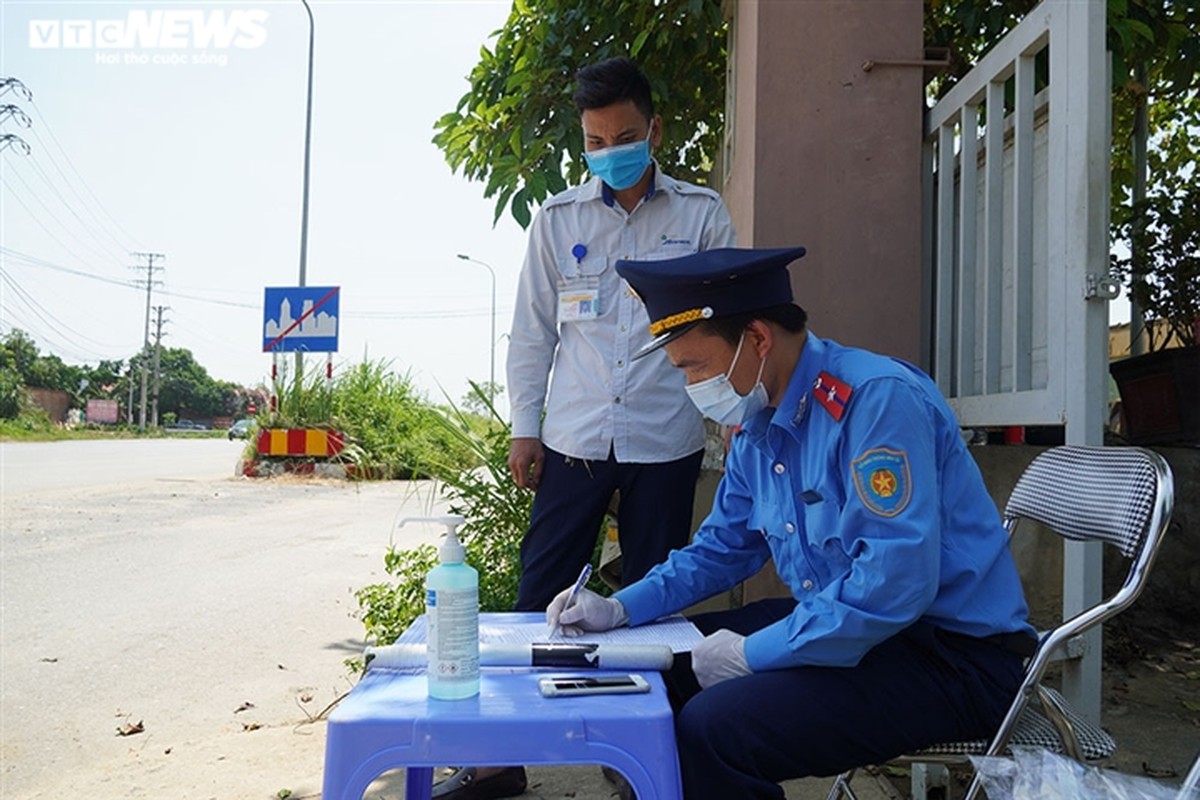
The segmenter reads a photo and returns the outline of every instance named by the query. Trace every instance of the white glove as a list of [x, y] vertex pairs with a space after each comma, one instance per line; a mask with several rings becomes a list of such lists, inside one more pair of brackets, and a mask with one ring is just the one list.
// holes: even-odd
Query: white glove
[[692, 669], [701, 688], [707, 688], [724, 680], [747, 675], [752, 673], [744, 654], [744, 645], [745, 637], [725, 629], [720, 629], [702, 640], [692, 651]]
[[623, 605], [617, 599], [604, 597], [584, 587], [576, 596], [571, 608], [565, 608], [571, 589], [565, 589], [557, 595], [547, 608], [546, 616], [548, 625], [553, 629], [558, 629], [566, 636], [577, 636], [586, 631], [605, 631], [628, 624], [629, 618]]

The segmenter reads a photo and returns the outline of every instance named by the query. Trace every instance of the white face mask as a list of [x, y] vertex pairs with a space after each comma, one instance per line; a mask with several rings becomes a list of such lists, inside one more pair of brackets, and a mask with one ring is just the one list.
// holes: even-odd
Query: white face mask
[[767, 392], [761, 380], [765, 359], [761, 362], [755, 385], [747, 395], [740, 395], [729, 381], [729, 376], [735, 367], [744, 342], [744, 331], [743, 333], [728, 372], [697, 383], [686, 386], [686, 391], [693, 402], [704, 416], [720, 424], [727, 425], [738, 425], [765, 408], [768, 402]]

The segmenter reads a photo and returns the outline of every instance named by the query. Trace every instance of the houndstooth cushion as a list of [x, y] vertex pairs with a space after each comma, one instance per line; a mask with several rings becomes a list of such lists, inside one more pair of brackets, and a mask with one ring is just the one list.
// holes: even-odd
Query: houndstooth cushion
[[[1052, 723], [1037, 709], [1029, 706], [1022, 714], [1002, 754], [1011, 755], [1010, 746], [1036, 747], [1060, 754], [1064, 753], [1063, 743]], [[1054, 696], [1060, 705], [1066, 708], [1067, 716], [1076, 732], [1081, 752], [1087, 761], [1107, 759], [1116, 751], [1116, 743], [1108, 732], [1082, 718], [1071, 709], [1059, 693], [1048, 687], [1043, 687], [1044, 691]], [[938, 744], [923, 750], [905, 760], [919, 761], [921, 755], [953, 756], [984, 755], [990, 744], [989, 740], [979, 740]]]
[[1154, 507], [1158, 479], [1151, 464], [1138, 452], [1120, 448], [1065, 446], [1044, 452], [1029, 465], [1014, 489], [1005, 510], [1005, 524], [1017, 518], [1032, 519], [1049, 527], [1066, 537], [1078, 540], [1101, 540], [1117, 546], [1126, 557], [1133, 557], [1141, 547]]

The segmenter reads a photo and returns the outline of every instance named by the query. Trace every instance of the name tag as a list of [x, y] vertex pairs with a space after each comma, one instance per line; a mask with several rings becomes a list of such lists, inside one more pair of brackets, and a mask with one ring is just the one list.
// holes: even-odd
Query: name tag
[[581, 286], [575, 285], [560, 289], [558, 297], [558, 322], [563, 323], [598, 319], [600, 311], [600, 300], [598, 287], [592, 286]]

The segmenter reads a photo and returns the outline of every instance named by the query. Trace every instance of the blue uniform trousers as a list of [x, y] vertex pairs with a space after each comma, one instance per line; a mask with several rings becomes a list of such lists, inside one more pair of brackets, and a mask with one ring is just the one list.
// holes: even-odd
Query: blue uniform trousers
[[[856, 667], [803, 667], [763, 672], [721, 682], [701, 692], [691, 671], [690, 658], [677, 658], [669, 680], [675, 714], [685, 800], [784, 799], [778, 782], [799, 777], [835, 775], [850, 768], [872, 764], [943, 741], [990, 737], [998, 726], [1023, 677], [1023, 657], [988, 641], [940, 631], [928, 623], [918, 622], [870, 650]], [[724, 628], [746, 635], [786, 616], [796, 605], [792, 599], [764, 600], [736, 610], [699, 615], [692, 620], [705, 635]]]
[[695, 487], [703, 455], [703, 450], [674, 461], [659, 463], [619, 463], [611, 453], [605, 461], [585, 460], [568, 457], [546, 448], [545, 463], [532, 508], [530, 525], [520, 547], [522, 570], [515, 611], [543, 611], [560, 591], [571, 586], [594, 553], [604, 516], [614, 492], [620, 490], [618, 517], [622, 581], [625, 586], [641, 578], [650, 568], [664, 560], [671, 549], [685, 547], [690, 537]]

